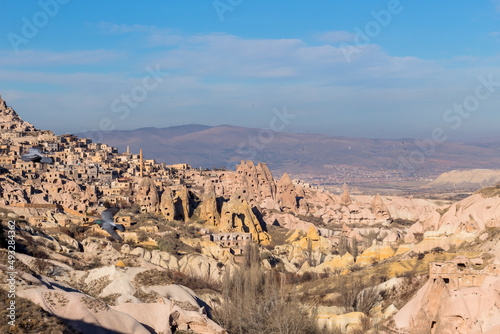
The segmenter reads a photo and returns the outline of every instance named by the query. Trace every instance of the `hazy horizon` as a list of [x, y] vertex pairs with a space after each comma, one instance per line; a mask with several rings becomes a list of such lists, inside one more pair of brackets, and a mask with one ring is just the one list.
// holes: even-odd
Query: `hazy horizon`
[[150, 126], [166, 127], [194, 123], [216, 126], [222, 124], [255, 128], [269, 128], [275, 111], [286, 109], [294, 118], [286, 124], [284, 131], [299, 133], [318, 133], [337, 136], [392, 139], [407, 138], [431, 138], [435, 129], [442, 129], [449, 140], [466, 140], [496, 136], [500, 116], [497, 112], [500, 92], [500, 71], [498, 67], [500, 35], [498, 28], [500, 6], [497, 0], [477, 2], [444, 0], [439, 2], [399, 0], [328, 3], [292, 3], [281, 0], [272, 2], [246, 1], [208, 1], [189, 7], [180, 2], [153, 1], [146, 7], [142, 4], [113, 1], [80, 3], [72, 1], [48, 0], [32, 3], [7, 2], [4, 6], [3, 24], [0, 28], [0, 94], [23, 118], [39, 127], [61, 133], [111, 128], [124, 130]]
[[[223, 127], [239, 127], [251, 129], [261, 130], [267, 128], [248, 127], [230, 124], [225, 124], [211, 125], [196, 123], [191, 123], [187, 124], [183, 124], [162, 127], [154, 126], [147, 126], [135, 128], [127, 129], [121, 129], [109, 130], [112, 131], [133, 131], [152, 128], [157, 129], [162, 129], [179, 127], [200, 126], [205, 126], [210, 128]], [[389, 138], [379, 137], [355, 136], [343, 136], [332, 134], [316, 132], [283, 131], [276, 131], [279, 132], [294, 134], [301, 134], [305, 135], [309, 134], [314, 135], [323, 135], [335, 137], [358, 138], [364, 139], [383, 140], [419, 140], [426, 139], [426, 137], [412, 137]], [[500, 135], [496, 136], [491, 136], [475, 137], [459, 139], [453, 139], [447, 141], [454, 142], [480, 141], [493, 140], [500, 140]], [[69, 134], [79, 134], [83, 135], [87, 132], [54, 132], [58, 135]], [[101, 131], [104, 133], [107, 131]]]

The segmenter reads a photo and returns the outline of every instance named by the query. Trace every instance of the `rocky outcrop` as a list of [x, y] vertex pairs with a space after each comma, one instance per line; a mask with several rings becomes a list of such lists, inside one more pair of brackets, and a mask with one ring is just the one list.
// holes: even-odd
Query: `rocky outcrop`
[[361, 326], [361, 318], [365, 315], [361, 312], [353, 312], [339, 315], [333, 314], [329, 309], [321, 308], [316, 317], [317, 317], [318, 323], [321, 327], [325, 327], [331, 330], [335, 329], [340, 328], [342, 333], [348, 333], [348, 331], [355, 328], [357, 331]]
[[348, 205], [352, 204], [352, 201], [350, 196], [349, 191], [347, 184], [344, 183], [343, 189], [343, 193], [341, 196], [341, 204], [344, 205], [348, 206]]
[[277, 186], [278, 190], [277, 200], [280, 207], [285, 211], [296, 211], [298, 207], [297, 199], [298, 195], [293, 184], [291, 179], [286, 172], [278, 182]]
[[197, 311], [193, 311], [185, 310], [178, 306], [179, 303], [162, 297], [157, 303], [127, 303], [112, 307], [116, 310], [128, 314], [155, 331], [155, 333], [171, 333], [171, 329], [174, 328], [178, 331], [195, 333], [220, 334], [227, 332], [204, 314]]
[[179, 220], [188, 221], [190, 217], [191, 212], [190, 211], [191, 208], [190, 203], [190, 195], [188, 190], [186, 186], [184, 185], [180, 187], [180, 189], [176, 192], [176, 196], [174, 200], [176, 212], [176, 220]]
[[163, 215], [167, 221], [173, 221], [175, 218], [176, 213], [173, 196], [172, 192], [170, 188], [171, 187], [166, 187], [162, 195], [161, 196], [160, 209]]
[[354, 257], [350, 253], [346, 253], [342, 256], [339, 255], [329, 256], [325, 258], [323, 263], [311, 269], [311, 271], [318, 273], [330, 272], [341, 271], [348, 269], [352, 265], [354, 264]]
[[156, 186], [150, 177], [145, 177], [140, 180], [137, 192], [135, 197], [138, 204], [140, 205], [143, 212], [154, 213], [158, 212], [159, 206], [159, 197], [158, 192]]
[[290, 177], [286, 172], [284, 174], [277, 184], [277, 202], [283, 211], [287, 211], [298, 212], [303, 215], [307, 214], [308, 210], [308, 206], [305, 200], [305, 193], [303, 189], [293, 184], [293, 183]]
[[332, 244], [329, 240], [325, 238], [320, 236], [317, 228], [313, 225], [311, 225], [306, 233], [300, 230], [296, 229], [289, 232], [289, 236], [286, 242], [305, 250], [309, 249], [316, 250], [325, 250], [331, 248]]
[[444, 213], [438, 224], [439, 224], [438, 230], [448, 234], [457, 233], [471, 233], [476, 234], [483, 231], [488, 227], [500, 227], [500, 197], [490, 197], [486, 198], [480, 194], [475, 194], [467, 198], [450, 206], [446, 213]]
[[89, 186], [86, 186], [85, 192], [83, 196], [82, 200], [87, 206], [91, 206], [96, 204], [98, 200], [96, 186], [91, 185], [87, 185]]
[[5, 101], [0, 97], [0, 130], [9, 130], [19, 132], [25, 132], [36, 131], [35, 127], [31, 124], [22, 120], [16, 112], [12, 108], [7, 106]]
[[478, 169], [471, 170], [455, 170], [448, 172], [442, 174], [425, 187], [436, 189], [443, 190], [447, 189], [450, 190], [457, 190], [455, 189], [474, 191], [483, 187], [493, 186], [500, 182], [500, 170]]
[[383, 201], [381, 196], [378, 193], [377, 195], [373, 200], [371, 204], [371, 209], [377, 220], [387, 220], [391, 219], [390, 213], [389, 212]]
[[200, 219], [204, 220], [207, 225], [216, 227], [220, 225], [220, 215], [218, 211], [217, 204], [217, 200], [214, 187], [212, 184], [207, 184], [204, 189], [204, 192], [201, 204], [200, 213]]
[[159, 207], [166, 220], [175, 220], [188, 221], [191, 215], [191, 198], [188, 190], [185, 186], [181, 186], [174, 195], [170, 187], [166, 187], [161, 197], [161, 201]]
[[395, 251], [388, 245], [382, 246], [374, 245], [364, 250], [362, 254], [357, 258], [356, 263], [362, 265], [369, 265], [382, 260], [386, 259], [395, 255]]
[[247, 190], [250, 201], [254, 201], [259, 202], [266, 198], [275, 199], [276, 193], [276, 184], [271, 172], [265, 163], [258, 163], [256, 167], [253, 161], [243, 161], [236, 168], [236, 173], [241, 176], [241, 188], [237, 190]]
[[103, 334], [112, 332], [121, 333], [131, 332], [141, 334], [149, 334], [148, 330], [132, 317], [124, 313], [111, 309], [106, 303], [79, 292], [69, 292], [59, 289], [50, 289], [44, 286], [38, 288], [21, 291], [17, 295], [28, 299], [39, 305], [46, 311], [54, 315], [64, 319], [73, 327], [83, 333], [97, 333]]
[[222, 208], [220, 230], [222, 232], [234, 232], [251, 233], [253, 241], [262, 244], [268, 244], [270, 241], [270, 236], [264, 231], [260, 221], [256, 216], [252, 208], [249, 204], [245, 195], [241, 192], [233, 195], [229, 201], [224, 203]]
[[[429, 281], [419, 290], [415, 297], [400, 310], [394, 317], [395, 324], [399, 329], [411, 334], [430, 333], [465, 333], [469, 334], [490, 333], [500, 333], [500, 311], [498, 307], [500, 303], [500, 278], [497, 272], [487, 273], [488, 269], [468, 271], [467, 267], [461, 269], [457, 267], [455, 276], [451, 271], [435, 275], [431, 274]], [[481, 280], [478, 279], [482, 271], [485, 275]], [[446, 268], [446, 264], [442, 264], [439, 269]], [[456, 282], [451, 281], [456, 278]]]

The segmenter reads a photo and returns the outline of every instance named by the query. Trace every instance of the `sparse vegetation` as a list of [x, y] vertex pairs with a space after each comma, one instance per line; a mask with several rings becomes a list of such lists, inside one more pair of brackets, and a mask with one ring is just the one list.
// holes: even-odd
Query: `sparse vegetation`
[[292, 296], [286, 293], [279, 282], [279, 278], [272, 273], [265, 273], [258, 265], [254, 264], [237, 272], [231, 277], [227, 274], [224, 278], [222, 287], [223, 299], [223, 304], [212, 312], [213, 318], [230, 333], [246, 333], [250, 334], [265, 333], [290, 333], [303, 334], [327, 333], [327, 331], [320, 329], [313, 316], [309, 315]]
[[117, 304], [117, 299], [120, 295], [119, 293], [115, 293], [104, 297], [102, 297], [99, 299], [107, 304], [112, 306], [116, 306]]
[[183, 252], [186, 253], [192, 253], [196, 251], [193, 248], [185, 244], [179, 239], [179, 234], [171, 233], [164, 236], [157, 240], [158, 248], [159, 250], [167, 252], [174, 255], [178, 255]]
[[199, 290], [208, 289], [214, 291], [220, 291], [220, 287], [218, 283], [213, 281], [209, 278], [200, 278], [182, 273], [178, 271], [173, 271], [169, 270], [161, 271], [154, 269], [150, 269], [136, 275], [134, 279], [133, 284], [137, 286], [152, 286], [156, 285], [179, 284], [190, 288], [193, 290]]
[[85, 236], [85, 227], [79, 224], [74, 223], [70, 223], [68, 227], [63, 231], [66, 232], [71, 237], [77, 240], [82, 240]]
[[46, 260], [38, 258], [35, 258], [32, 263], [33, 268], [35, 272], [39, 275], [49, 276], [53, 276], [55, 272], [55, 266]]
[[500, 196], [500, 183], [492, 187], [486, 187], [476, 192], [481, 195], [486, 198], [496, 197]]
[[139, 230], [137, 234], [137, 240], [140, 242], [144, 242], [148, 240], [149, 238], [147, 232], [143, 230]]
[[[16, 317], [15, 326], [12, 326], [7, 323], [7, 319], [8, 312], [6, 307], [2, 307], [0, 311], [0, 315], [3, 320], [0, 325], [0, 332], [8, 334], [9, 333], [26, 333], [49, 334], [79, 334], [80, 332], [67, 325], [59, 318], [52, 315], [39, 306], [27, 299], [17, 296], [16, 299]], [[0, 305], [6, 305], [9, 301], [8, 294], [1, 290], [0, 297]]]

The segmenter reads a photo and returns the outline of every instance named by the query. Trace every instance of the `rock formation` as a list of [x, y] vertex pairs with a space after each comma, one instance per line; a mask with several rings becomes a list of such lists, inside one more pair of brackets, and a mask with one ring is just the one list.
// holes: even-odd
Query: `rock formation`
[[161, 197], [160, 209], [162, 213], [166, 220], [171, 221], [175, 219], [175, 211], [176, 213], [174, 202], [172, 191], [170, 187], [166, 187]]
[[344, 205], [348, 206], [349, 205], [352, 203], [349, 192], [347, 184], [344, 183], [343, 188], [343, 193], [341, 196], [341, 204]]
[[480, 333], [500, 333], [500, 311], [498, 307], [500, 303], [500, 273], [498, 264], [490, 264], [480, 269], [469, 261], [462, 258], [443, 263], [432, 263], [430, 267], [430, 277], [428, 282], [418, 291], [417, 295], [393, 317], [398, 328], [411, 334], [428, 333], [465, 333], [469, 334]]
[[145, 177], [140, 180], [136, 196], [136, 200], [141, 207], [144, 212], [154, 213], [158, 211], [159, 207], [159, 197], [158, 192], [156, 186], [150, 177]]
[[390, 214], [381, 197], [378, 193], [375, 198], [373, 200], [371, 204], [371, 209], [374, 214], [375, 214], [377, 220], [388, 220], [391, 218]]
[[304, 191], [298, 187], [295, 186], [287, 173], [284, 174], [277, 184], [277, 202], [283, 211], [288, 211], [297, 212], [299, 208], [302, 214], [307, 214], [307, 204], [303, 201], [304, 195]]
[[200, 211], [200, 219], [205, 220], [207, 225], [217, 227], [220, 223], [220, 215], [218, 211], [217, 204], [217, 200], [214, 187], [210, 184], [207, 184], [204, 189], [204, 193], [202, 199]]
[[36, 131], [35, 127], [31, 124], [22, 120], [18, 115], [12, 108], [7, 106], [5, 101], [0, 97], [0, 130], [9, 130], [19, 132], [27, 132]]
[[221, 232], [238, 232], [251, 233], [253, 241], [264, 245], [270, 243], [270, 236], [263, 229], [260, 222], [253, 211], [244, 194], [240, 192], [233, 195], [230, 200], [224, 203], [222, 207], [220, 228]]
[[188, 221], [190, 217], [190, 213], [191, 208], [190, 203], [190, 195], [188, 190], [186, 186], [182, 185], [178, 191], [177, 190], [176, 195], [174, 201], [176, 212], [176, 220], [179, 220]]
[[241, 190], [247, 191], [250, 200], [254, 199], [258, 202], [267, 198], [275, 199], [276, 193], [276, 185], [273, 177], [267, 165], [263, 163], [258, 163], [256, 167], [253, 161], [243, 161], [236, 168], [236, 172], [242, 177]]

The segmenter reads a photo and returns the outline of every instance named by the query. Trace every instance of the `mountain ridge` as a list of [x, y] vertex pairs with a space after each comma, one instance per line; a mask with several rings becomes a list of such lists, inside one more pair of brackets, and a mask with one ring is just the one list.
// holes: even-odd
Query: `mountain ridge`
[[[224, 167], [232, 169], [242, 160], [253, 160], [268, 163], [271, 169], [281, 172], [287, 171], [295, 175], [311, 174], [318, 176], [325, 176], [352, 167], [351, 173], [358, 173], [360, 178], [371, 171], [414, 178], [434, 178], [442, 173], [455, 169], [500, 169], [500, 141], [488, 140], [486, 144], [480, 141], [472, 142], [446, 142], [437, 146], [434, 154], [425, 154], [414, 139], [375, 139], [356, 137], [345, 137], [322, 134], [279, 132], [274, 132], [270, 130], [230, 125], [209, 126], [197, 124], [160, 128], [143, 128], [131, 130], [115, 130], [102, 132], [102, 142], [115, 147], [124, 152], [127, 146], [135, 153], [142, 147], [145, 156], [170, 164], [179, 163], [187, 163], [195, 167]], [[424, 156], [425, 162], [405, 166], [403, 162], [408, 162], [411, 154]], [[75, 135], [91, 137], [96, 134], [91, 132]]]

